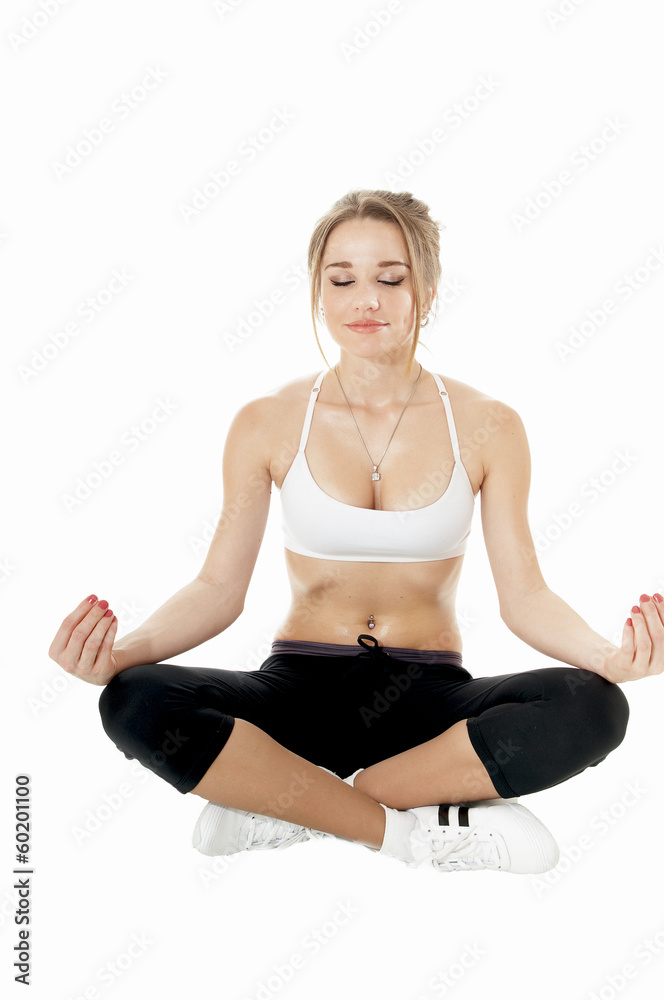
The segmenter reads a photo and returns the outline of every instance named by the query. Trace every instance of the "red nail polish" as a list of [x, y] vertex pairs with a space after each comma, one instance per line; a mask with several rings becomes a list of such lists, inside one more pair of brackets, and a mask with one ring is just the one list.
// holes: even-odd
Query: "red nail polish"
[[628, 618], [625, 623], [631, 627], [632, 627], [633, 623], [631, 618]]
[[661, 594], [657, 593], [656, 592], [653, 596], [654, 600], [658, 603], [662, 603], [664, 599]]
[[641, 612], [639, 607], [635, 605], [631, 609], [634, 614], [638, 614], [641, 613]]
[[92, 594], [86, 600], [87, 603], [94, 603], [97, 599], [96, 595]]
[[650, 601], [650, 597], [646, 594], [642, 594], [640, 597], [640, 601], [644, 603], [645, 603]]
[[108, 607], [108, 601], [104, 600], [100, 601], [98, 607], [105, 611]]

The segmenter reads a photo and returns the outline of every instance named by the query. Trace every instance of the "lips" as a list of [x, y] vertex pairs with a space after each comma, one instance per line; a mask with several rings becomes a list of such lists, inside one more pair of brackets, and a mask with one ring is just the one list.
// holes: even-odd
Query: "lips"
[[376, 330], [381, 328], [387, 324], [379, 322], [361, 322], [355, 323], [347, 324], [350, 329], [368, 332]]

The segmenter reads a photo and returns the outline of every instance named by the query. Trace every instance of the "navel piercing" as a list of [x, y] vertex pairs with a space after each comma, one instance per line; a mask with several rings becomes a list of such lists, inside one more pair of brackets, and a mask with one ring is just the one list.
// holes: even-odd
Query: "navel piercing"
[[372, 613], [367, 621], [367, 625], [369, 629], [373, 629], [375, 626], [374, 616]]

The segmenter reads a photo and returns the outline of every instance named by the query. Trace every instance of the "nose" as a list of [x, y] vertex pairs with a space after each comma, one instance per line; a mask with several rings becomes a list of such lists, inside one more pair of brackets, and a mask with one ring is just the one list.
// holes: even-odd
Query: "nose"
[[363, 289], [356, 287], [353, 302], [353, 306], [355, 310], [374, 309], [378, 309], [378, 301], [375, 289], [371, 288]]

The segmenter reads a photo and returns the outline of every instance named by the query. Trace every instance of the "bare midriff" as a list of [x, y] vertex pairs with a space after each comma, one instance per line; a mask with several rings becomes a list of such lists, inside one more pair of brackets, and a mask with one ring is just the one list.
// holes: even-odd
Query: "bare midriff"
[[[289, 611], [275, 634], [274, 639], [304, 640], [343, 644], [356, 644], [358, 634], [371, 634], [383, 646], [417, 649], [462, 651], [462, 640], [455, 613], [455, 596], [464, 556], [437, 561], [409, 563], [358, 562], [318, 559], [285, 550], [286, 564], [293, 596]], [[375, 623], [373, 629], [367, 624], [372, 613]]]
[[[273, 638], [355, 645], [359, 634], [371, 634], [383, 646], [462, 652], [462, 639], [454, 607], [464, 555], [432, 561], [408, 562], [345, 561], [307, 556], [285, 549], [285, 559], [292, 595], [291, 606]], [[423, 482], [435, 470], [442, 497], [451, 479], [454, 462], [444, 409], [432, 377], [429, 372], [418, 396], [407, 410], [382, 464], [381, 505], [386, 509], [403, 509], [411, 483]], [[371, 468], [343, 400], [334, 398], [334, 386], [325, 376], [319, 393], [306, 447], [306, 460], [318, 486], [338, 501], [369, 508], [379, 506], [376, 497], [372, 497]], [[484, 395], [464, 384], [448, 378], [445, 383], [450, 396], [463, 463], [475, 496], [479, 491], [484, 474], [483, 450], [474, 432], [483, 419]], [[272, 480], [280, 490], [296, 450], [314, 376], [289, 385], [275, 414], [271, 472]], [[370, 453], [380, 455], [402, 407], [379, 417], [368, 411], [355, 411]], [[283, 442], [291, 442], [289, 457], [284, 456]], [[430, 495], [421, 505], [436, 501]]]

